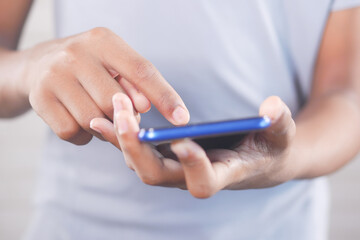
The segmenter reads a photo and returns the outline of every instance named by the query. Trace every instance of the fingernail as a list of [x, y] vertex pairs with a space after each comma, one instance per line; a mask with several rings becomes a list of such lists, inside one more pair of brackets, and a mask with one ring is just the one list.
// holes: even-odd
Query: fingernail
[[117, 94], [113, 96], [112, 100], [114, 108], [114, 112], [115, 114], [121, 110], [123, 110], [123, 107], [120, 99], [118, 95]]
[[101, 130], [97, 127], [96, 126], [94, 123], [94, 119], [90, 121], [90, 128], [95, 131], [101, 134], [102, 134]]
[[172, 116], [172, 117], [176, 124], [186, 124], [189, 120], [189, 115], [188, 111], [186, 111], [183, 107], [179, 106], [173, 111]]
[[121, 117], [118, 113], [118, 115], [116, 117], [118, 132], [120, 135], [128, 131], [128, 123], [126, 119]]

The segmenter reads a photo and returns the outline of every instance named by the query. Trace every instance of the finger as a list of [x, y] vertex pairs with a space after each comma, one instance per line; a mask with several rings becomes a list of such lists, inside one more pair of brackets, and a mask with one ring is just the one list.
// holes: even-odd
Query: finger
[[90, 128], [90, 122], [93, 118], [100, 117], [105, 117], [101, 110], [83, 88], [76, 80], [69, 79], [66, 83], [66, 85], [62, 85], [53, 89], [56, 96], [81, 127], [82, 129], [99, 138], [103, 137], [95, 131]]
[[81, 63], [78, 69], [75, 70], [76, 77], [79, 81], [85, 90], [91, 97], [96, 104], [107, 117], [112, 120], [113, 119], [113, 115], [112, 96], [116, 93], [125, 93], [125, 91], [116, 80], [112, 76], [116, 73], [112, 72], [110, 74], [100, 62], [93, 61], [89, 63]]
[[171, 144], [169, 143], [163, 143], [161, 144], [155, 146], [155, 147], [158, 152], [162, 154], [162, 156], [166, 157], [167, 158], [173, 159], [177, 161], [178, 161], [178, 159], [174, 152], [172, 152], [171, 148]]
[[114, 51], [109, 51], [102, 53], [107, 64], [111, 65], [123, 77], [131, 83], [150, 100], [165, 118], [175, 125], [182, 125], [187, 123], [190, 117], [187, 109], [183, 101], [177, 93], [163, 77], [154, 65], [140, 55], [130, 47], [119, 37], [115, 37], [110, 40], [112, 44]]
[[102, 135], [105, 140], [111, 143], [116, 147], [121, 150], [115, 131], [114, 125], [107, 119], [103, 118], [95, 118], [91, 120], [90, 124], [90, 128]]
[[[125, 94], [121, 93], [117, 93], [121, 96], [118, 99], [119, 103], [117, 109], [115, 104], [114, 106], [113, 104], [114, 108], [114, 112], [121, 110], [125, 110], [129, 112], [134, 112], [133, 106], [131, 101], [129, 97]], [[137, 112], [133, 114], [138, 124], [141, 120], [141, 117], [139, 113]], [[125, 109], [122, 109], [121, 106], [124, 106]]]
[[221, 189], [219, 183], [218, 185], [218, 180], [212, 165], [205, 152], [199, 145], [192, 141], [188, 139], [184, 139], [177, 141], [173, 142], [171, 146], [172, 150], [177, 156], [183, 168], [185, 176], [187, 188], [192, 195], [198, 198], [207, 198], [211, 196]]
[[111, 68], [107, 67], [106, 68], [108, 71], [111, 77], [115, 79], [116, 78], [120, 75], [118, 72]]
[[120, 78], [119, 81], [120, 84], [126, 92], [132, 101], [133, 105], [138, 112], [143, 113], [144, 113], [150, 110], [151, 106], [151, 104], [149, 100], [140, 92], [129, 82], [125, 79], [124, 78]]
[[286, 146], [289, 142], [294, 137], [296, 130], [296, 126], [289, 109], [283, 101], [279, 97], [275, 96], [271, 96], [264, 101], [261, 106], [259, 112], [260, 116], [268, 116], [271, 120], [271, 126], [263, 132], [263, 136], [272, 144], [282, 147]]
[[242, 182], [247, 176], [247, 168], [244, 164], [243, 160], [239, 158], [239, 153], [235, 151], [226, 149], [215, 149], [207, 151], [207, 155], [211, 162], [216, 175], [218, 180], [218, 184], [220, 185], [219, 189], [233, 189], [234, 185], [238, 188], [238, 183]]
[[159, 185], [164, 186], [175, 185], [183, 183], [184, 177], [182, 171], [181, 166], [178, 162], [168, 159], [159, 159], [154, 153], [152, 148], [148, 145], [139, 141], [138, 136], [139, 127], [134, 116], [133, 116], [129, 110], [131, 102], [125, 94], [116, 94], [113, 99], [114, 105], [115, 117], [114, 121], [117, 135], [120, 146], [123, 151], [125, 158], [134, 168], [137, 174], [144, 183], [151, 185]]
[[127, 94], [131, 100], [133, 104], [134, 108], [134, 113], [138, 123], [140, 123], [141, 117], [139, 113], [144, 113], [150, 110], [151, 106], [151, 104], [149, 100], [140, 92], [129, 82], [125, 79], [120, 76], [120, 74], [109, 66], [105, 64], [104, 66], [107, 70], [112, 78], [113, 78], [119, 83], [122, 88]]
[[34, 109], [37, 113], [45, 122], [59, 138], [77, 145], [83, 145], [88, 143], [92, 139], [92, 135], [82, 129], [76, 121], [64, 106], [52, 95], [40, 94], [35, 98], [30, 97], [30, 101]]

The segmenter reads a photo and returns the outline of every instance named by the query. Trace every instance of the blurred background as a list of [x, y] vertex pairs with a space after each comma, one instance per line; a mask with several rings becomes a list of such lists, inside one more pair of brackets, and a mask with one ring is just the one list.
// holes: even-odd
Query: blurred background
[[[36, 185], [37, 170], [40, 163], [42, 145], [48, 129], [41, 119], [37, 117], [34, 112], [30, 112], [18, 118], [7, 120], [0, 120], [0, 239], [9, 240], [15, 240], [20, 239], [27, 227], [33, 213], [33, 207], [32, 200]], [[330, 239], [360, 239], [360, 155], [355, 160], [341, 170], [329, 177], [331, 188], [331, 197]], [[32, 46], [39, 42], [54, 38], [53, 3], [51, 0], [37, 0], [33, 6], [25, 27], [19, 48], [24, 49]]]

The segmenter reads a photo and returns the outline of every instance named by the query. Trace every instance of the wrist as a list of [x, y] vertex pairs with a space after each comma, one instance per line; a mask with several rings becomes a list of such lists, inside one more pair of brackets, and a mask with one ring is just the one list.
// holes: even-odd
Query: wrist
[[309, 162], [307, 158], [305, 157], [311, 155], [311, 147], [310, 147], [300, 139], [301, 132], [297, 131], [296, 135], [294, 139], [294, 140], [289, 148], [289, 151], [287, 157], [288, 166], [288, 170], [291, 174], [291, 180], [312, 178], [312, 176], [309, 176], [309, 170], [313, 166], [309, 166]]
[[14, 86], [14, 90], [18, 97], [24, 99], [28, 99], [29, 97], [30, 90], [31, 86], [29, 75], [30, 75], [31, 64], [32, 60], [30, 58], [31, 54], [30, 51], [32, 50], [24, 50], [22, 51], [17, 51], [13, 53], [13, 57], [16, 61], [18, 64], [16, 70], [16, 76], [14, 76], [14, 82], [13, 80]]
[[24, 90], [24, 72], [25, 60], [22, 52], [15, 51], [4, 49], [0, 49], [0, 73], [1, 77], [0, 82], [0, 90], [1, 94], [0, 105], [2, 109], [1, 114], [0, 112], [1, 117], [13, 117], [18, 115], [24, 112], [30, 108], [28, 96]]

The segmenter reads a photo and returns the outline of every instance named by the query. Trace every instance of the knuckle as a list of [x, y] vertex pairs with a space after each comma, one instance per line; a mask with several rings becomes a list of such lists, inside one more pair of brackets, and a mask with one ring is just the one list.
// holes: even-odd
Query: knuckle
[[87, 133], [83, 134], [77, 138], [75, 139], [67, 140], [76, 145], [84, 145], [88, 144], [92, 139], [94, 137], [90, 134]]
[[57, 64], [51, 64], [48, 68], [43, 71], [39, 76], [38, 82], [36, 84], [33, 89], [35, 91], [39, 94], [46, 95], [53, 95], [61, 89], [65, 89], [69, 81], [69, 78], [62, 72], [61, 67]]
[[125, 162], [128, 168], [134, 171], [135, 171], [135, 170], [132, 163], [129, 161], [125, 159]]
[[46, 84], [50, 81], [51, 81], [56, 78], [57, 72], [57, 65], [55, 64], [51, 64], [50, 66], [39, 75], [39, 83], [38, 88], [41, 88], [47, 86]]
[[202, 199], [208, 198], [214, 195], [216, 191], [215, 192], [215, 188], [212, 185], [208, 184], [200, 184], [194, 187], [189, 187], [189, 191], [194, 197]]
[[112, 34], [112, 31], [109, 29], [105, 27], [97, 27], [92, 29], [87, 32], [90, 39], [102, 39]]
[[73, 65], [78, 63], [79, 56], [78, 53], [78, 49], [77, 44], [73, 43], [71, 44], [70, 44], [60, 51], [58, 55], [58, 63], [62, 64]]
[[73, 138], [79, 133], [81, 129], [79, 125], [74, 121], [69, 121], [64, 124], [60, 124], [55, 131], [58, 137], [64, 140], [69, 141]]
[[173, 100], [173, 96], [172, 93], [168, 92], [165, 92], [161, 93], [161, 94], [159, 98], [159, 104], [165, 108], [167, 112], [168, 112], [172, 113], [174, 109], [174, 107], [170, 104], [168, 103], [173, 101], [170, 100]]
[[152, 174], [146, 173], [148, 174], [144, 174], [140, 176], [142, 182], [148, 185], [155, 186], [160, 185], [162, 181], [161, 180], [158, 174]]
[[198, 149], [197, 150], [191, 149], [188, 150], [188, 155], [187, 159], [183, 159], [182, 162], [182, 164], [188, 168], [199, 168], [203, 167], [205, 157], [206, 158], [207, 158], [206, 154], [202, 150]]
[[194, 148], [188, 149], [189, 160], [190, 158], [193, 161], [198, 161], [200, 164], [202, 161], [202, 159], [207, 158], [206, 154], [203, 149], [194, 143], [192, 141], [192, 147]]
[[157, 71], [154, 65], [150, 62], [146, 60], [144, 61], [140, 61], [135, 64], [135, 68], [134, 77], [137, 84], [141, 84], [142, 82], [150, 80], [155, 74], [156, 76]]

